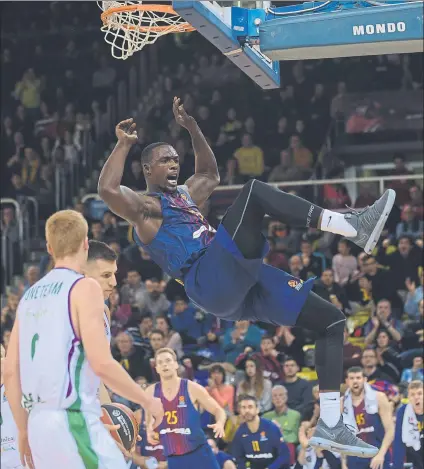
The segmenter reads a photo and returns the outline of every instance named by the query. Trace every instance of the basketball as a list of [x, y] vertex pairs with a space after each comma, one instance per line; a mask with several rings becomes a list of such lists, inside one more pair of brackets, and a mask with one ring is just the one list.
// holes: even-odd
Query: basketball
[[139, 430], [139, 425], [133, 412], [129, 408], [124, 405], [116, 403], [111, 404], [106, 404], [102, 406], [102, 412], [101, 421], [107, 425], [120, 425], [119, 429], [110, 432], [114, 440], [123, 446], [126, 450], [130, 451], [136, 443]]

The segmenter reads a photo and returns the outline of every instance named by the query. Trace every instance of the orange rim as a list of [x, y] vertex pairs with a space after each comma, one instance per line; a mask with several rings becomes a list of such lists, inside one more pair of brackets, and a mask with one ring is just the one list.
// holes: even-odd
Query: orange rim
[[[120, 13], [138, 11], [152, 12], [164, 14], [164, 19], [166, 14], [179, 16], [171, 6], [167, 5], [139, 4], [141, 5], [129, 5], [111, 8], [105, 11], [101, 15], [101, 19], [104, 25], [108, 25], [108, 18], [115, 13]], [[119, 28], [129, 30], [139, 30], [143, 32], [153, 31], [154, 32], [188, 32], [195, 31], [195, 28], [191, 26], [188, 22], [182, 22], [177, 24], [170, 24], [166, 26], [142, 26], [144, 25], [137, 26], [129, 24], [119, 24]]]

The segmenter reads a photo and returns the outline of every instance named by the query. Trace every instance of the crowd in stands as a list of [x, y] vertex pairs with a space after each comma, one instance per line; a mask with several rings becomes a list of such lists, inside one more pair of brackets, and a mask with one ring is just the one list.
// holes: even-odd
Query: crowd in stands
[[[56, 210], [57, 168], [68, 177], [75, 171], [75, 183], [66, 197], [65, 204], [87, 215], [91, 237], [109, 244], [118, 256], [117, 284], [110, 298], [114, 356], [141, 386], [155, 381], [154, 351], [164, 346], [173, 348], [180, 360], [181, 375], [201, 382], [228, 413], [225, 441], [219, 443], [229, 447], [241, 420], [236, 404], [240, 394], [256, 397], [261, 415], [279, 424], [287, 444], [307, 448], [308, 437], [320, 413], [314, 361], [314, 332], [297, 328], [242, 321], [235, 323], [218, 320], [189, 302], [182, 287], [164, 274], [142, 249], [133, 244], [131, 235], [108, 210], [97, 220], [75, 195], [90, 190], [91, 175], [83, 173], [82, 134], [88, 130], [91, 142], [101, 143], [104, 151], [110, 148], [111, 136], [96, 135], [95, 118], [126, 68], [110, 60], [100, 34], [90, 30], [99, 18], [88, 1], [77, 7], [69, 2], [52, 2], [50, 14], [26, 17], [31, 34], [43, 27], [51, 31], [24, 50], [18, 45], [25, 37], [2, 47], [2, 117], [1, 146], [2, 167], [1, 194], [24, 204], [27, 197], [37, 197], [42, 221]], [[136, 114], [140, 147], [159, 139], [173, 144], [181, 157], [181, 181], [192, 174], [194, 160], [188, 136], [172, 119], [171, 101], [174, 95], [180, 96], [188, 113], [194, 115], [215, 151], [224, 184], [242, 183], [253, 177], [272, 182], [310, 179], [320, 164], [320, 151], [332, 118], [341, 118], [343, 96], [352, 91], [414, 89], [422, 87], [422, 73], [411, 55], [321, 60], [283, 64], [283, 89], [268, 93], [258, 90], [229, 62], [196, 37], [198, 50], [189, 36], [177, 44], [167, 38], [180, 60], [160, 63], [160, 72], [145, 93]], [[362, 366], [369, 382], [386, 391], [395, 412], [404, 398], [408, 382], [423, 379], [423, 272], [422, 261], [423, 211], [422, 188], [414, 181], [396, 181], [392, 183], [402, 210], [393, 216], [375, 252], [370, 257], [340, 237], [312, 229], [301, 230], [270, 219], [264, 231], [272, 247], [265, 261], [303, 280], [316, 276], [314, 291], [341, 309], [348, 318], [345, 332], [344, 367]], [[1, 341], [6, 347], [21, 295], [53, 266], [49, 255], [23, 269], [25, 259], [20, 258], [18, 224], [13, 207], [4, 204], [1, 215], [1, 230], [16, 251], [13, 273], [22, 277], [3, 290], [1, 312]], [[321, 202], [324, 207], [335, 209], [350, 205], [361, 208], [374, 201], [379, 194], [371, 184], [360, 185], [358, 200], [352, 201], [344, 185], [325, 185]], [[136, 190], [145, 189], [138, 148], [130, 155], [123, 183]], [[410, 174], [403, 154], [394, 154], [392, 175]], [[212, 207], [203, 207], [212, 224], [217, 224]], [[78, 27], [86, 31], [73, 36]], [[190, 46], [195, 52], [183, 55]], [[341, 174], [339, 167], [329, 175]], [[85, 35], [96, 37], [89, 43]]]

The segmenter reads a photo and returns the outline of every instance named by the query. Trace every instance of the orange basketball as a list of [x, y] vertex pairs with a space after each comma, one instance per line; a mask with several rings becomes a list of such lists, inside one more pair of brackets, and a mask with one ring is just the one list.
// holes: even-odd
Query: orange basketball
[[106, 404], [102, 406], [102, 412], [101, 421], [107, 425], [120, 425], [119, 429], [110, 432], [112, 437], [127, 450], [130, 451], [135, 446], [139, 432], [139, 425], [133, 412], [127, 406], [117, 403], [110, 404]]

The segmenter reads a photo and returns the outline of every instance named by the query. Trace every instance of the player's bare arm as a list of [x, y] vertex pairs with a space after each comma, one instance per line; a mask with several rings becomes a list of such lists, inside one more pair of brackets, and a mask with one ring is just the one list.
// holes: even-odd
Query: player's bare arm
[[3, 376], [4, 380], [5, 390], [12, 414], [19, 433], [19, 449], [22, 465], [34, 469], [34, 465], [28, 439], [28, 413], [23, 408], [21, 404], [22, 396], [22, 391], [20, 377], [19, 348], [19, 321], [16, 317], [11, 334], [6, 358], [4, 362]]
[[[159, 444], [159, 440], [158, 435], [153, 429], [161, 422], [158, 422], [158, 424], [147, 409], [145, 412], [145, 424], [146, 430], [147, 440], [151, 445], [155, 446]], [[146, 395], [150, 398], [153, 398], [154, 394], [155, 385], [153, 384], [148, 387], [145, 391]]]
[[137, 141], [136, 125], [131, 118], [118, 123], [115, 130], [118, 141], [114, 149], [102, 169], [98, 184], [98, 193], [102, 199], [115, 214], [134, 224], [138, 221], [142, 214], [143, 208], [143, 197], [138, 194], [130, 188], [121, 185], [126, 159], [131, 148]]
[[189, 381], [188, 384], [188, 389], [190, 397], [193, 403], [201, 407], [207, 411], [211, 414], [214, 415], [216, 423], [207, 426], [213, 430], [215, 438], [221, 438], [225, 436], [225, 432], [224, 429], [227, 418], [225, 411], [218, 404], [210, 395], [205, 388], [196, 383]]
[[163, 408], [159, 399], [149, 398], [146, 394], [131, 378], [118, 362], [113, 359], [108, 341], [104, 332], [103, 314], [104, 310], [103, 294], [99, 285], [94, 279], [84, 278], [77, 283], [71, 293], [71, 315], [76, 332], [81, 338], [87, 358], [93, 370], [108, 387], [118, 394], [133, 402], [138, 403], [150, 411], [153, 416], [161, 422], [163, 415]]
[[370, 462], [370, 469], [382, 469], [384, 464], [386, 454], [390, 447], [394, 439], [395, 431], [395, 427], [393, 419], [392, 408], [388, 399], [384, 393], [378, 392], [377, 397], [379, 409], [379, 415], [381, 419], [384, 429], [385, 434], [378, 453]]
[[201, 205], [207, 200], [214, 190], [219, 185], [220, 179], [217, 164], [215, 156], [206, 139], [194, 118], [188, 115], [180, 101], [180, 98], [175, 97], [173, 103], [173, 112], [177, 123], [188, 130], [192, 140], [192, 144], [195, 155], [195, 174], [188, 179], [185, 183], [193, 200], [197, 205]]

